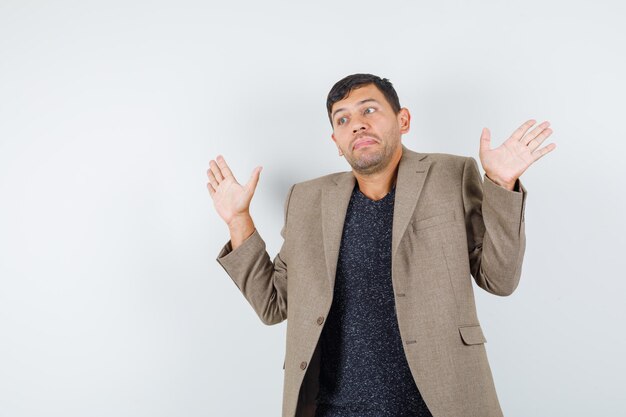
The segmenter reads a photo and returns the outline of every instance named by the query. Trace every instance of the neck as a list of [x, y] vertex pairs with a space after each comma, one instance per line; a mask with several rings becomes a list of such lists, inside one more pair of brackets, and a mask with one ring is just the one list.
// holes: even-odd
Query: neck
[[386, 196], [391, 190], [396, 180], [398, 167], [402, 154], [401, 148], [394, 156], [387, 166], [381, 170], [371, 174], [362, 174], [353, 170], [353, 173], [358, 183], [360, 191], [368, 198], [375, 201], [379, 200]]

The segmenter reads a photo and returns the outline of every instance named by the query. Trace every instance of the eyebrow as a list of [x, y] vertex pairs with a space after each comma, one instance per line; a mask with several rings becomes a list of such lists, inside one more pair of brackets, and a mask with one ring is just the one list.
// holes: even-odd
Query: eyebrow
[[[358, 102], [357, 105], [358, 106], [368, 102], [374, 102], [378, 104], [380, 104], [378, 101], [372, 98], [368, 98]], [[335, 116], [338, 112], [346, 110], [346, 108], [340, 108], [338, 109], [337, 109], [333, 112], [332, 116], [333, 120]]]

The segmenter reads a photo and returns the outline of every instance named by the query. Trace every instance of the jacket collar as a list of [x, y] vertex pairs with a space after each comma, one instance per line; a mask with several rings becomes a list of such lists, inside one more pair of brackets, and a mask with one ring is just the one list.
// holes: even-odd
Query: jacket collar
[[[392, 263], [401, 239], [407, 227], [414, 212], [432, 161], [424, 160], [429, 155], [411, 151], [402, 144], [402, 154], [398, 167], [394, 205], [394, 214], [392, 230]], [[322, 191], [322, 226], [324, 246], [326, 261], [331, 288], [334, 288], [335, 277], [345, 217], [352, 192], [356, 183], [356, 179], [351, 170], [335, 177], [334, 184], [327, 185]]]

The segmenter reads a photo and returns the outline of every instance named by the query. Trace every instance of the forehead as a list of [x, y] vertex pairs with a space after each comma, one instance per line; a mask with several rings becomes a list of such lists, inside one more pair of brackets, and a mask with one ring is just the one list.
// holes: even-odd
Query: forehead
[[368, 99], [374, 99], [383, 105], [387, 104], [386, 99], [380, 90], [373, 84], [369, 84], [364, 86], [354, 89], [348, 94], [348, 96], [337, 102], [333, 104], [331, 111], [334, 111], [339, 108], [343, 108], [350, 107], [363, 100]]

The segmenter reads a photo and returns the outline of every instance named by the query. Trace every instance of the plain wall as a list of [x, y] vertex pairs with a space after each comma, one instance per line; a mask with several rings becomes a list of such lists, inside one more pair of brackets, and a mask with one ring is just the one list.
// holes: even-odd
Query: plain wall
[[264, 326], [215, 259], [229, 235], [206, 190], [208, 161], [222, 153], [242, 183], [257, 165], [265, 167], [250, 211], [272, 257], [280, 249], [284, 199], [290, 184], [350, 168], [336, 153], [325, 108], [326, 95], [335, 81], [354, 72], [370, 72], [390, 79], [412, 115], [412, 126], [402, 143], [418, 152], [442, 152], [477, 157], [481, 127], [491, 128], [493, 146], [499, 146], [525, 119], [550, 120], [555, 133], [544, 143], [557, 142], [557, 149], [535, 163], [520, 178], [528, 190], [526, 209], [527, 246], [520, 286], [511, 297], [495, 297], [475, 287], [480, 319], [488, 341], [486, 345], [500, 401], [507, 417], [625, 416], [624, 260], [626, 224], [624, 218], [626, 55], [625, 5], [618, 1], [419, 1], [265, 2], [157, 1], [0, 1], [0, 417], [279, 416], [281, 411], [285, 325]]

